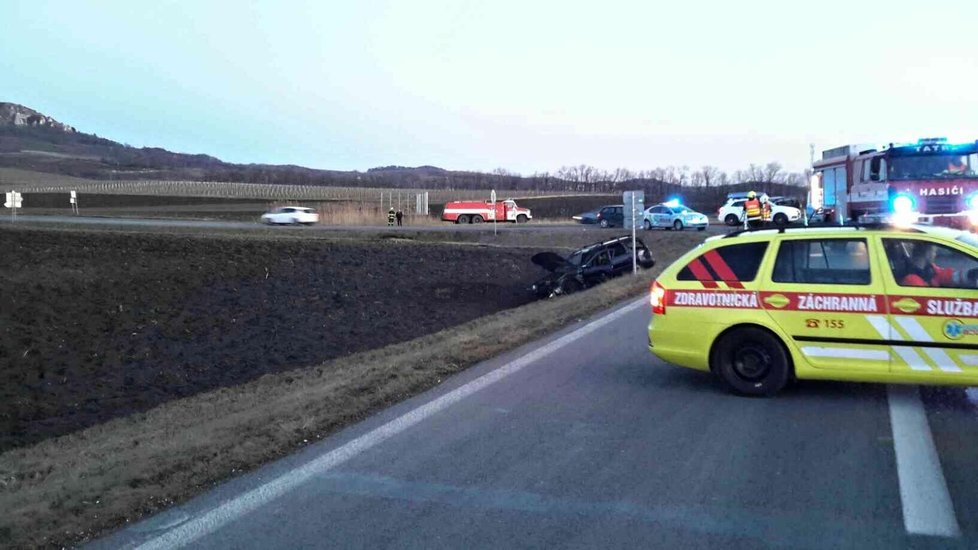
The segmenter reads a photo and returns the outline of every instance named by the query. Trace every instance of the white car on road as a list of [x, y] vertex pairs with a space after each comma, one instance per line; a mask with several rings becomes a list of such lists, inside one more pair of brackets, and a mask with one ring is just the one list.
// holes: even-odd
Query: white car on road
[[643, 227], [647, 230], [657, 227], [667, 229], [682, 230], [688, 227], [703, 231], [708, 227], [709, 223], [707, 216], [676, 202], [667, 202], [647, 208], [644, 213]]
[[314, 209], [302, 207], [290, 206], [277, 208], [261, 216], [261, 221], [266, 224], [293, 224], [312, 225], [318, 223], [319, 219], [319, 215]]
[[[745, 199], [729, 199], [718, 211], [718, 218], [728, 225], [732, 226], [743, 223], [744, 207]], [[802, 213], [800, 209], [790, 206], [777, 204], [775, 200], [771, 200], [771, 221], [776, 225], [783, 226], [801, 219]]]

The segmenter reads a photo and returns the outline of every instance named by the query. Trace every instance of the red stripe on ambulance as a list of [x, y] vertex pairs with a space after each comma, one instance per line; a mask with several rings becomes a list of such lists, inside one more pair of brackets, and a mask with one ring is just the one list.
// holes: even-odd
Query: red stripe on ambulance
[[697, 307], [743, 309], [756, 309], [760, 307], [756, 292], [719, 291], [703, 290], [677, 290], [668, 292], [668, 306], [685, 307]]
[[934, 316], [945, 317], [978, 317], [978, 300], [915, 296], [906, 296], [896, 295], [888, 297], [891, 314], [898, 315]]
[[760, 298], [764, 308], [771, 310], [832, 312], [847, 313], [886, 313], [885, 305], [881, 296], [868, 294], [812, 293], [784, 292], [762, 292]]
[[688, 264], [689, 269], [699, 282], [700, 281], [703, 286], [707, 288], [718, 288], [718, 284], [712, 280], [712, 277], [705, 267], [700, 261], [699, 259], [695, 259]]
[[742, 284], [738, 279], [729, 266], [714, 249], [703, 254], [703, 256], [710, 266], [717, 274], [730, 288], [739, 289], [744, 288]]

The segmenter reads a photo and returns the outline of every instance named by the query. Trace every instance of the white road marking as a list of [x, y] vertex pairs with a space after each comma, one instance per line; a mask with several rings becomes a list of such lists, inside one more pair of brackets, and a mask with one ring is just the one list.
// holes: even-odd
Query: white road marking
[[889, 352], [882, 350], [875, 350], [848, 348], [807, 346], [800, 349], [806, 356], [815, 357], [841, 358], [848, 359], [889, 361], [890, 356]]
[[205, 513], [139, 545], [140, 550], [166, 549], [186, 546], [278, 498], [312, 478], [338, 466], [465, 398], [497, 382], [590, 333], [647, 304], [647, 295], [602, 317], [462, 386], [408, 412], [334, 450], [232, 499]]
[[960, 536], [960, 530], [924, 409], [916, 386], [889, 385], [888, 390], [888, 401], [905, 530], [910, 534], [952, 537]]
[[966, 398], [973, 406], [978, 407], [978, 388], [974, 387], [970, 387], [965, 389]]

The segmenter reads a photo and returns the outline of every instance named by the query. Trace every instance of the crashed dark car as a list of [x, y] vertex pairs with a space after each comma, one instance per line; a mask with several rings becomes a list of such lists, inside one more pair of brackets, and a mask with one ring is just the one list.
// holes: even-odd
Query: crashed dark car
[[[570, 294], [590, 287], [622, 274], [630, 272], [632, 268], [632, 249], [631, 236], [624, 236], [593, 244], [577, 250], [565, 258], [553, 252], [544, 252], [534, 255], [530, 261], [550, 272], [531, 286], [531, 291], [541, 298], [552, 297], [563, 294]], [[651, 252], [641, 239], [636, 240], [637, 264], [643, 268], [651, 268], [655, 263]]]

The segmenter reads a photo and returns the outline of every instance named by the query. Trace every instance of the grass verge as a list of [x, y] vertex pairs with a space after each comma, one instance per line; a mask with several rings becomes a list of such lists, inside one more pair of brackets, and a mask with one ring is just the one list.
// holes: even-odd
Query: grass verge
[[474, 364], [544, 336], [622, 300], [641, 294], [661, 269], [703, 238], [689, 233], [655, 243], [658, 266], [639, 275], [618, 279], [586, 292], [505, 311], [411, 341], [330, 361], [321, 365], [266, 376], [249, 383], [170, 402], [152, 410], [0, 455], [0, 547], [59, 546], [77, 544], [184, 500], [242, 472], [292, 452], [388, 406], [439, 384], [443, 379]]

